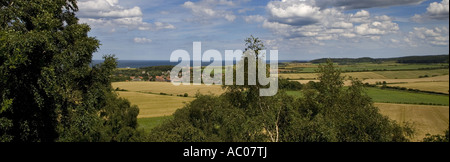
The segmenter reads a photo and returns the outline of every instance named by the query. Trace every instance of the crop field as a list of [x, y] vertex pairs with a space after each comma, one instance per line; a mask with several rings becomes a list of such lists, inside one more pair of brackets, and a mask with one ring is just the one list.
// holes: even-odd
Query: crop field
[[175, 96], [180, 95], [184, 95], [184, 93], [187, 93], [189, 97], [191, 97], [195, 96], [197, 92], [198, 92], [202, 94], [210, 94], [219, 95], [223, 93], [224, 91], [221, 86], [215, 85], [208, 86], [204, 85], [185, 85], [175, 86], [172, 84], [168, 82], [115, 82], [113, 83], [112, 84], [113, 88], [118, 88], [129, 91], [134, 92], [141, 92], [157, 94], [164, 93], [166, 94]]
[[444, 81], [440, 82], [414, 82], [410, 83], [394, 84], [390, 85], [392, 86], [396, 86], [409, 88], [413, 89], [417, 89], [425, 91], [430, 91], [444, 93], [449, 94], [449, 82], [447, 81]]
[[[350, 65], [342, 65], [336, 64], [341, 70], [345, 72], [352, 71], [384, 71], [415, 70], [425, 69], [442, 68], [443, 68], [449, 65], [447, 64], [403, 64], [391, 62], [388, 62], [379, 64], [371, 63], [358, 63]], [[318, 68], [319, 64], [305, 63], [285, 63], [284, 66], [281, 66], [286, 71], [291, 71], [293, 70], [302, 73], [314, 73]]]
[[[383, 76], [388, 79], [410, 79], [419, 78], [422, 76], [430, 76], [428, 77], [439, 76], [448, 75], [449, 73], [449, 69], [439, 69], [435, 70], [424, 70], [406, 71], [378, 71], [373, 73], [379, 74]], [[372, 79], [377, 79], [375, 78], [369, 78]]]
[[368, 95], [372, 98], [374, 102], [389, 103], [413, 104], [418, 104], [422, 105], [424, 104], [429, 105], [427, 104], [436, 105], [444, 105], [448, 106], [449, 104], [449, 96], [447, 95], [428, 94], [424, 93], [409, 92], [405, 91], [395, 90], [384, 89], [374, 88], [368, 88], [367, 91]]
[[424, 138], [426, 134], [443, 134], [443, 132], [449, 128], [449, 106], [435, 106], [421, 105], [399, 104], [375, 103], [375, 106], [380, 109], [380, 113], [387, 116], [391, 119], [397, 121], [397, 123], [402, 124], [406, 122], [413, 124], [413, 127], [416, 131], [412, 141], [420, 141]]
[[448, 82], [449, 80], [449, 75], [442, 75], [444, 76], [439, 76], [422, 78], [406, 79], [367, 79], [363, 81], [365, 83], [374, 84], [377, 82], [382, 82], [386, 81], [388, 84], [395, 83], [405, 83], [422, 82]]
[[[438, 69], [436, 70], [426, 70], [404, 71], [386, 71], [364, 72], [354, 72], [342, 73], [343, 76], [350, 76], [354, 78], [357, 78], [361, 80], [372, 79], [418, 79], [422, 76], [436, 77], [437, 76], [448, 76], [450, 70], [446, 69]], [[278, 75], [282, 78], [293, 80], [316, 80], [318, 76], [317, 73], [292, 73], [288, 74], [280, 74]]]
[[[447, 95], [443, 95], [431, 94], [411, 92], [397, 90], [393, 90], [374, 88], [368, 88], [367, 90], [367, 94], [371, 97], [374, 102], [385, 103], [397, 103], [406, 104], [429, 105], [449, 105], [449, 96]], [[296, 97], [300, 97], [303, 95], [301, 91], [287, 91], [287, 94]]]
[[127, 99], [134, 105], [138, 106], [140, 110], [138, 117], [139, 118], [157, 117], [164, 116], [169, 116], [173, 114], [177, 109], [181, 108], [188, 102], [194, 100], [194, 98], [186, 97], [182, 97], [163, 95], [148, 94], [144, 93], [136, 92], [117, 92], [119, 96]]
[[316, 80], [318, 76], [317, 75], [316, 73], [294, 73], [292, 74], [279, 74], [279, 77], [282, 78], [292, 80]]

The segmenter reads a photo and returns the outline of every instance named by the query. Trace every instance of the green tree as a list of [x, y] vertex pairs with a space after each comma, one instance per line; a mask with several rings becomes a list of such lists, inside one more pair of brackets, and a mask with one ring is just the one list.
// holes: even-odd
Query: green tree
[[423, 142], [449, 142], [450, 137], [448, 128], [444, 133], [444, 135], [435, 135], [427, 134], [425, 138], [424, 137]]
[[139, 134], [135, 129], [137, 124], [136, 119], [138, 109], [130, 105], [128, 101], [118, 98], [112, 91], [109, 77], [116, 66], [115, 59], [111, 56], [105, 56], [105, 62], [94, 67], [90, 66], [92, 55], [99, 46], [99, 41], [87, 35], [91, 27], [85, 24], [79, 24], [75, 14], [78, 9], [75, 0], [2, 0], [0, 4], [0, 103], [1, 107], [0, 116], [0, 135], [1, 141], [22, 141], [35, 142], [40, 141], [44, 142], [59, 141], [125, 141], [133, 139]]
[[[320, 66], [318, 70], [320, 82], [312, 87], [306, 87], [304, 97], [300, 98], [297, 103], [300, 115], [309, 120], [298, 124], [298, 130], [307, 130], [307, 133], [303, 132], [297, 132], [301, 137], [293, 138], [303, 141], [317, 140], [321, 141], [350, 142], [377, 142], [400, 141], [408, 141], [408, 137], [412, 136], [414, 131], [409, 125], [401, 126], [379, 113], [379, 109], [373, 106], [373, 101], [366, 93], [363, 85], [360, 81], [350, 78], [352, 85], [347, 88], [344, 87], [344, 77], [341, 76], [340, 70], [335, 68], [332, 62], [329, 59], [326, 64]], [[310, 138], [310, 136], [315, 136], [321, 138]], [[319, 130], [314, 130], [315, 127]]]

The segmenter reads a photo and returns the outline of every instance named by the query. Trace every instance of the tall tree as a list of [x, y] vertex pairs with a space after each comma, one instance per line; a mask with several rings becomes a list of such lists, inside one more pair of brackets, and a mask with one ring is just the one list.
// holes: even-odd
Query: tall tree
[[[110, 56], [105, 57], [105, 61], [102, 65], [91, 67], [92, 55], [99, 46], [99, 41], [87, 35], [91, 28], [85, 24], [79, 24], [75, 15], [78, 10], [75, 0], [1, 0], [0, 5], [0, 78], [0, 137], [2, 141], [28, 141], [32, 142], [39, 141], [47, 142], [54, 141], [116, 141], [118, 132], [123, 128], [135, 129], [136, 125], [137, 108], [130, 106], [129, 102], [120, 101], [111, 89], [109, 76], [116, 65], [115, 59]], [[130, 118], [134, 118], [117, 128], [111, 133], [105, 133], [113, 126], [112, 122], [119, 113]], [[124, 104], [114, 105], [117, 101]], [[121, 111], [116, 112], [114, 106]]]

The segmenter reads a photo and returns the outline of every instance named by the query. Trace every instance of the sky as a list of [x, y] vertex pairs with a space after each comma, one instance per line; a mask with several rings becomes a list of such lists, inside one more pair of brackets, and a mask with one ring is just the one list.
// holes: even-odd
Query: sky
[[383, 58], [416, 55], [449, 54], [449, 0], [272, 0], [113, 0], [78, 0], [79, 11], [77, 13], [81, 23], [86, 23], [92, 27], [89, 36], [97, 38], [102, 44], [99, 49], [94, 55], [93, 60], [101, 60], [103, 55], [113, 54], [120, 60], [169, 60], [172, 52], [179, 49], [186, 50], [192, 55], [193, 42], [202, 42], [202, 52], [211, 49], [217, 50], [224, 54], [226, 50], [246, 49], [244, 39], [252, 35], [263, 40], [267, 50], [279, 50], [279, 60], [310, 60], [320, 58], [353, 58], [364, 57]]

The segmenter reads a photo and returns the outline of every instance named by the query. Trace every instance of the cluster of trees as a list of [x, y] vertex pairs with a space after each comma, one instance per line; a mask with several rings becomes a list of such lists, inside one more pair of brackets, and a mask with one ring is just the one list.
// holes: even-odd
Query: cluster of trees
[[[424, 93], [435, 94], [444, 95], [448, 95], [448, 94], [440, 92], [430, 91], [416, 89], [403, 87], [397, 86], [388, 86], [387, 82], [385, 81], [381, 82], [377, 82], [374, 84], [365, 83], [364, 86], [367, 87], [376, 87], [382, 89], [389, 89], [405, 91], [413, 92]], [[380, 85], [382, 86], [379, 86]]]
[[443, 55], [439, 55], [429, 56], [410, 56], [398, 58], [396, 59], [397, 63], [449, 63], [449, 55], [447, 54]]
[[445, 132], [444, 130], [444, 135], [435, 135], [427, 134], [425, 138], [424, 137], [423, 142], [449, 142], [450, 136], [448, 128]]
[[290, 81], [287, 79], [279, 78], [278, 84], [279, 88], [279, 89], [284, 90], [300, 90], [304, 87], [303, 86], [300, 82], [294, 81]]
[[[341, 75], [340, 70], [336, 69], [330, 60], [326, 65], [320, 66], [318, 71], [321, 82], [313, 84], [307, 84], [302, 90], [306, 93], [303, 97], [296, 99], [287, 95], [282, 89], [277, 95], [270, 97], [259, 97], [259, 88], [264, 87], [258, 83], [254, 85], [236, 86], [224, 86], [227, 92], [219, 96], [203, 95], [198, 95], [196, 99], [174, 113], [174, 118], [169, 120], [152, 130], [148, 140], [160, 142], [198, 142], [202, 141], [221, 142], [351, 142], [374, 142], [407, 141], [414, 131], [409, 125], [402, 126], [380, 114], [378, 108], [374, 107], [370, 97], [365, 94], [363, 85], [360, 81], [352, 80], [353, 85], [348, 88], [344, 88], [344, 79]], [[248, 50], [259, 51], [263, 45], [258, 39], [252, 37], [247, 40]], [[258, 51], [254, 57], [258, 58]]]
[[353, 64], [358, 63], [381, 63], [382, 61], [380, 60], [368, 57], [365, 57], [361, 58], [323, 58], [309, 61], [312, 63], [321, 64], [328, 62], [327, 61], [327, 60], [331, 60], [332, 62], [337, 63], [341, 65]]
[[121, 69], [115, 70], [111, 77], [111, 81], [114, 82], [120, 82], [124, 81], [131, 80], [130, 77], [137, 77], [135, 78], [142, 77], [142, 81], [155, 81], [156, 76], [160, 76], [165, 73], [172, 70], [174, 66], [170, 65], [163, 65], [161, 66], [141, 67], [142, 68], [132, 69]]
[[76, 0], [2, 0], [0, 4], [0, 104], [0, 141], [25, 142], [82, 141], [132, 141], [140, 139], [141, 133], [136, 130], [139, 110], [136, 106], [131, 106], [129, 101], [117, 97], [111, 86], [110, 77], [117, 66], [113, 56], [104, 56], [104, 63], [91, 67], [92, 55], [99, 46], [99, 41], [92, 37], [88, 37], [89, 26], [85, 24], [79, 24], [75, 14], [77, 10]]
[[[346, 64], [365, 63], [369, 62], [370, 63], [380, 63], [388, 61], [394, 61], [398, 63], [420, 63], [418, 64], [425, 63], [449, 63], [449, 55], [447, 54], [445, 55], [439, 55], [419, 56], [412, 56], [393, 58], [372, 58], [368, 57], [358, 58], [331, 58], [332, 62], [338, 63], [342, 65]], [[310, 61], [312, 63], [326, 63], [328, 59], [324, 58], [320, 59], [318, 59]]]

